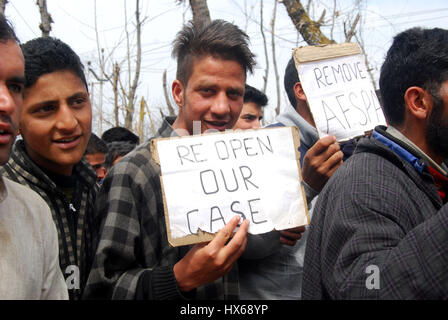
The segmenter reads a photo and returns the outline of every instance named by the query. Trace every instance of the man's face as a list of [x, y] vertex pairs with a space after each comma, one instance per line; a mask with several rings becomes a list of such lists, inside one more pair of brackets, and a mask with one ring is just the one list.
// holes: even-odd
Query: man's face
[[13, 143], [17, 134], [19, 120], [23, 102], [24, 68], [24, 59], [19, 45], [14, 40], [9, 40], [5, 42], [0, 42], [0, 165], [5, 164], [8, 160]]
[[429, 117], [427, 126], [426, 135], [427, 142], [430, 148], [438, 155], [444, 159], [448, 158], [448, 80], [442, 83], [438, 96], [433, 96], [433, 104], [432, 111]]
[[219, 131], [223, 131], [227, 129], [231, 129], [237, 120], [243, 105], [243, 97], [245, 85], [245, 72], [241, 65], [237, 62], [232, 60], [225, 60], [208, 56], [196, 59], [193, 63], [193, 70], [185, 88], [178, 80], [174, 80], [172, 88], [174, 98], [180, 109], [179, 114], [173, 126], [174, 129], [182, 129], [187, 130], [189, 134], [198, 133], [193, 131], [193, 121], [200, 121], [200, 132], [203, 133], [207, 130], [212, 129]]
[[42, 75], [33, 86], [25, 90], [23, 107], [20, 125], [21, 133], [25, 143], [27, 153], [38, 165], [50, 171], [64, 175], [71, 175], [73, 166], [80, 161], [85, 151], [91, 132], [91, 122], [92, 118], [90, 101], [86, 87], [80, 78], [70, 71], [64, 70]]
[[87, 161], [88, 161], [95, 171], [97, 175], [97, 181], [99, 182], [103, 180], [105, 178], [106, 172], [104, 165], [106, 159], [106, 155], [104, 153], [98, 152], [96, 153], [90, 154], [86, 154], [85, 157]]
[[248, 102], [243, 104], [243, 108], [241, 112], [238, 120], [233, 129], [256, 129], [262, 127], [260, 122], [262, 118], [262, 108], [257, 104], [253, 102]]

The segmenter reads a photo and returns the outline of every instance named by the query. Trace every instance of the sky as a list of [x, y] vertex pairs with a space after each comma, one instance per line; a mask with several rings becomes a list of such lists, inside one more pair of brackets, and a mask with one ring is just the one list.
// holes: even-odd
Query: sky
[[[48, 10], [53, 20], [51, 36], [56, 37], [69, 44], [81, 58], [86, 67], [90, 61], [90, 67], [99, 75], [97, 33], [100, 48], [104, 48], [104, 52], [108, 65], [113, 61], [121, 63], [122, 70], [127, 70], [126, 53], [126, 26], [133, 44], [135, 40], [135, 0], [47, 0]], [[157, 127], [161, 120], [159, 109], [166, 106], [162, 88], [162, 76], [165, 69], [169, 88], [175, 77], [176, 63], [171, 57], [171, 44], [177, 33], [185, 22], [192, 18], [191, 11], [187, 4], [178, 4], [176, 0], [140, 0], [141, 17], [145, 19], [142, 31], [142, 52], [143, 58], [138, 93], [139, 97], [144, 96], [150, 108], [154, 125]], [[394, 36], [399, 32], [415, 26], [448, 28], [448, 5], [445, 1], [393, 0], [365, 0], [362, 5], [361, 16], [361, 23], [366, 52], [377, 81], [381, 64]], [[209, 11], [212, 19], [222, 19], [235, 23], [249, 35], [251, 43], [251, 50], [256, 54], [257, 66], [253, 75], [248, 75], [247, 83], [258, 88], [262, 88], [264, 71], [266, 65], [260, 26], [260, 3], [263, 2], [263, 22], [266, 38], [268, 42], [269, 72], [267, 91], [269, 103], [265, 110], [266, 124], [274, 120], [277, 97], [275, 77], [272, 55], [270, 24], [275, 0], [208, 0]], [[288, 103], [283, 88], [283, 73], [293, 48], [306, 45], [301, 39], [291, 21], [283, 4], [279, 3], [277, 7], [274, 33], [276, 58], [280, 83], [280, 99], [282, 107]], [[41, 36], [39, 11], [35, 0], [9, 0], [5, 12], [6, 17], [11, 21], [21, 42]], [[87, 71], [86, 75], [90, 84], [94, 114], [93, 132], [100, 134], [98, 123], [99, 85], [92, 72]], [[101, 125], [102, 132], [112, 125], [111, 90], [105, 85], [103, 90], [104, 96], [102, 102], [105, 122]], [[331, 18], [333, 10], [333, 0], [320, 1], [314, 0], [311, 12], [316, 20], [319, 16], [326, 7], [326, 19]], [[349, 16], [354, 17], [354, 0], [338, 0], [336, 6], [338, 15], [343, 18]], [[333, 27], [333, 38], [338, 42], [343, 42], [342, 21]], [[321, 28], [328, 37], [331, 33], [331, 28], [329, 24]], [[149, 121], [145, 125], [147, 135], [152, 133]]]

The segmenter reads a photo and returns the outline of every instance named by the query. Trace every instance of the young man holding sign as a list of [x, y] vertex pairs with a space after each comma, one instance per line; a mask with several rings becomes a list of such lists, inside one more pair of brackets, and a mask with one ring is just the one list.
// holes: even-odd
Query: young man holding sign
[[[85, 298], [131, 299], [181, 299], [187, 297], [195, 299], [238, 299], [238, 278], [232, 266], [246, 248], [248, 221], [243, 222], [234, 236], [229, 240], [240, 219], [236, 217], [220, 230], [212, 241], [193, 246], [171, 247], [168, 243], [160, 178], [160, 167], [152, 159], [148, 141], [115, 165], [105, 178], [97, 203], [97, 213], [103, 220], [100, 238], [93, 268], [88, 281]], [[180, 109], [177, 118], [167, 118], [158, 132], [158, 137], [164, 137], [202, 133], [210, 129], [221, 131], [232, 128], [242, 110], [246, 71], [251, 71], [255, 62], [247, 44], [248, 36], [234, 25], [217, 19], [205, 27], [197, 28], [192, 24], [186, 25], [176, 38], [173, 51], [178, 63], [177, 78], [172, 85], [173, 96]]]
[[315, 207], [306, 250], [303, 279], [303, 299], [446, 299], [448, 295], [448, 207], [447, 203], [448, 181], [448, 168], [442, 163], [448, 156], [448, 31], [441, 29], [427, 29], [413, 28], [396, 35], [381, 70], [380, 87], [384, 110], [389, 126], [377, 126], [371, 137], [360, 139], [355, 152], [330, 179], [319, 197]]

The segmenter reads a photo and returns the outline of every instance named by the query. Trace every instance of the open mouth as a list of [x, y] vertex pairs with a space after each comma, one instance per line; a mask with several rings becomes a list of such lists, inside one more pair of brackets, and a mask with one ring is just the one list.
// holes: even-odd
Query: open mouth
[[0, 125], [0, 144], [6, 144], [10, 142], [13, 137], [13, 133], [12, 128], [8, 125]]
[[75, 136], [71, 137], [65, 137], [60, 139], [54, 140], [52, 141], [56, 144], [61, 148], [64, 149], [68, 149], [76, 147], [78, 145], [81, 136]]
[[219, 131], [223, 131], [227, 129], [228, 129], [229, 123], [228, 121], [210, 121], [204, 120], [205, 123], [208, 129], [214, 129]]

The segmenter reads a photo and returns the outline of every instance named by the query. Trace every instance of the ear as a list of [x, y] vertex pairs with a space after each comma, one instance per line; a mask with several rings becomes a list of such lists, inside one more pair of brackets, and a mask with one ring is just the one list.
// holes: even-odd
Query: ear
[[294, 86], [294, 91], [296, 99], [299, 100], [306, 101], [306, 99], [307, 99], [302, 87], [301, 82], [296, 82]]
[[433, 101], [431, 95], [425, 90], [419, 87], [414, 86], [408, 88], [404, 94], [404, 98], [407, 110], [418, 120], [425, 120], [430, 114], [433, 105]]
[[184, 103], [183, 99], [184, 95], [184, 88], [182, 84], [179, 80], [178, 81], [177, 79], [173, 81], [172, 86], [172, 95], [174, 100], [180, 109], [181, 109]]

